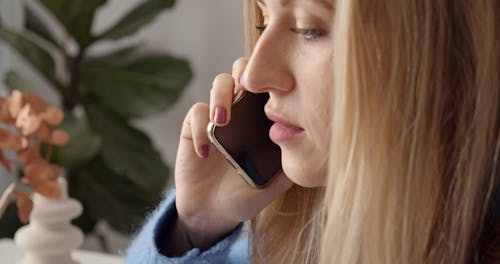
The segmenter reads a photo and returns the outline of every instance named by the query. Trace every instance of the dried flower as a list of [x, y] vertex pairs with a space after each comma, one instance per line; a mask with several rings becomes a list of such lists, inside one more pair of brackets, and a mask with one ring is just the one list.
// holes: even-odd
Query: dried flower
[[[60, 167], [49, 162], [51, 145], [65, 145], [69, 140], [69, 136], [65, 131], [59, 130], [55, 130], [51, 127], [61, 123], [64, 117], [64, 115], [62, 111], [54, 107], [47, 106], [43, 100], [38, 96], [34, 94], [29, 94], [23, 95], [19, 90], [14, 90], [8, 99], [0, 98], [0, 122], [13, 129], [6, 129], [0, 128], [0, 163], [6, 170], [10, 172], [12, 168], [11, 164], [4, 154], [3, 150], [10, 150], [15, 152], [23, 161], [23, 168], [24, 174], [21, 180], [25, 183], [32, 185], [35, 191], [47, 197], [56, 198], [61, 197], [61, 191], [57, 182], [57, 179], [60, 173]], [[21, 221], [25, 223], [29, 221], [29, 216], [33, 206], [31, 195], [18, 191], [13, 193], [17, 197], [18, 215]], [[45, 143], [49, 145], [49, 150], [48, 157], [44, 158], [40, 156], [41, 143]]]
[[64, 115], [62, 111], [56, 108], [52, 107], [47, 107], [44, 112], [43, 112], [39, 115], [41, 119], [47, 122], [48, 124], [53, 125], [57, 125], [63, 121]]
[[17, 117], [20, 111], [21, 111], [22, 103], [22, 95], [20, 91], [14, 90], [11, 95], [11, 96], [7, 101], [8, 110], [10, 114], [11, 117], [13, 118]]
[[26, 136], [32, 135], [33, 133], [37, 131], [40, 126], [41, 122], [41, 119], [31, 111], [31, 107], [30, 104], [26, 104], [20, 111], [17, 116], [16, 121], [16, 127], [21, 128], [22, 130], [22, 134]]
[[18, 197], [17, 198], [17, 202], [16, 204], [18, 208], [18, 216], [20, 220], [22, 223], [26, 223], [29, 221], [29, 217], [33, 207], [33, 203], [31, 195], [29, 195], [23, 192], [18, 191], [14, 191], [14, 196]]

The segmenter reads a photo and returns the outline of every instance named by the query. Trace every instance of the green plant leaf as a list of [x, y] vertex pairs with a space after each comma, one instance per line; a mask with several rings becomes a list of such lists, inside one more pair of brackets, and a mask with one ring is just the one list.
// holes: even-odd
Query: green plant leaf
[[156, 188], [153, 190], [145, 190], [139, 187], [124, 175], [118, 174], [108, 168], [105, 162], [99, 156], [87, 165], [70, 177], [71, 195], [81, 201], [88, 210], [89, 217], [103, 219], [113, 228], [124, 233], [132, 233], [143, 224], [144, 219], [146, 215], [160, 200], [162, 191]]
[[[69, 185], [68, 183], [68, 188], [69, 196], [78, 200], [82, 204], [83, 210], [82, 214], [75, 219], [72, 220], [72, 224], [78, 227], [84, 234], [88, 234], [93, 232], [95, 228], [98, 221], [99, 217], [92, 216], [89, 207], [86, 202], [81, 200], [82, 196], [85, 196], [85, 193], [80, 191], [83, 187], [78, 184], [83, 184], [71, 180], [78, 177], [78, 175], [71, 172], [70, 173], [68, 179]], [[88, 192], [86, 195], [89, 195]]]
[[19, 90], [24, 93], [34, 92], [34, 90], [33, 86], [18, 73], [15, 71], [10, 70], [6, 75], [5, 78], [5, 83], [9, 91], [15, 90], [13, 89]]
[[12, 31], [4, 27], [0, 27], [0, 39], [10, 46], [12, 50], [15, 50], [21, 56], [25, 59], [49, 81], [57, 87], [58, 83], [55, 76], [55, 66], [54, 61], [51, 55], [44, 49], [36, 43], [23, 35]]
[[39, 0], [59, 21], [69, 34], [73, 36], [76, 41], [82, 46], [87, 46], [93, 42], [93, 38], [91, 33], [91, 29], [96, 9], [107, 1], [103, 0], [70, 0], [72, 1], [64, 0]]
[[163, 162], [159, 153], [154, 147], [150, 139], [141, 131], [131, 126], [114, 114], [91, 102], [85, 102], [85, 107], [88, 118], [92, 128], [101, 135], [102, 141], [101, 156], [106, 164], [114, 173], [123, 175], [136, 185], [143, 190], [156, 191], [163, 188], [165, 182], [169, 175], [169, 169]]
[[147, 0], [140, 4], [134, 8], [127, 14], [116, 24], [96, 38], [104, 38], [116, 40], [123, 37], [133, 34], [139, 30], [140, 28], [149, 23], [159, 14], [166, 8], [171, 8], [175, 4], [175, 0]]
[[53, 147], [52, 160], [56, 163], [63, 166], [67, 169], [71, 169], [83, 165], [95, 157], [99, 152], [101, 145], [101, 140], [100, 136], [91, 130], [86, 120], [77, 118], [69, 113], [65, 113], [65, 117], [62, 123], [57, 127], [67, 132], [70, 136], [70, 140], [67, 145], [58, 147]]
[[84, 208], [84, 210], [82, 214], [78, 217], [72, 221], [72, 224], [78, 227], [84, 234], [88, 234], [93, 232], [97, 224], [97, 220], [93, 219], [95, 218], [90, 217], [89, 213], [86, 212], [89, 210]]
[[98, 66], [103, 65], [120, 66], [129, 61], [132, 56], [137, 55], [138, 49], [139, 51], [140, 46], [136, 45], [131, 45], [133, 46], [128, 46], [121, 48], [109, 53], [98, 56], [99, 57], [93, 56], [88, 56], [86, 59], [86, 65]]
[[62, 48], [58, 42], [57, 42], [52, 34], [46, 27], [42, 21], [34, 11], [27, 4], [25, 7], [25, 28], [47, 42], [50, 43], [61, 50], [62, 50]]
[[123, 118], [127, 119], [147, 116], [164, 110], [175, 102], [191, 78], [192, 73], [188, 62], [184, 60], [164, 55], [151, 55], [139, 58], [120, 66], [116, 66], [94, 63], [86, 65], [83, 71], [82, 77], [82, 81], [90, 94], [99, 100], [100, 103]]

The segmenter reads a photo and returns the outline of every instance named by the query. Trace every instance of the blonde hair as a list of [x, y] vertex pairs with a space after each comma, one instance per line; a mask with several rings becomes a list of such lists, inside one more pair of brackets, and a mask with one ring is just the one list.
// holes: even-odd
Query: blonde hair
[[[500, 2], [495, 0], [456, 0], [452, 1], [418, 0], [337, 0], [334, 29], [334, 72], [331, 151], [327, 188], [308, 189], [295, 186], [252, 220], [252, 262], [257, 263], [442, 263], [499, 262], [499, 244], [484, 240], [485, 234], [495, 230], [486, 230], [485, 226], [493, 217], [490, 210], [494, 193], [499, 181], [500, 121]], [[246, 0], [246, 17], [247, 51], [251, 51], [259, 37], [254, 27], [263, 21], [254, 0]]]

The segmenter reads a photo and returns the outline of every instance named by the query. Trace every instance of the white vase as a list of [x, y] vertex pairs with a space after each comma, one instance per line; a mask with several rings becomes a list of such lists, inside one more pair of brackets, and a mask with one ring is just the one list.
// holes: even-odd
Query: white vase
[[62, 195], [60, 199], [53, 199], [45, 197], [35, 192], [33, 198], [33, 209], [30, 216], [30, 223], [17, 231], [14, 238], [15, 244], [25, 252], [24, 258], [18, 263], [22, 264], [70, 264], [79, 263], [72, 258], [72, 251], [83, 243], [83, 233], [77, 228], [71, 224], [71, 220], [82, 214], [82, 206], [76, 199], [68, 198], [67, 183], [63, 177], [58, 177]]

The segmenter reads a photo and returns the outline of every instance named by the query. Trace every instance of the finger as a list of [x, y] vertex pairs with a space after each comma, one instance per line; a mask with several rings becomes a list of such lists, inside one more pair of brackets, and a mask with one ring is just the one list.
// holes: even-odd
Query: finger
[[238, 58], [233, 64], [232, 71], [232, 75], [235, 81], [235, 87], [234, 91], [235, 95], [240, 89], [242, 89], [240, 81], [241, 74], [242, 75], [245, 68], [248, 63], [248, 58], [242, 57], [240, 58]]
[[193, 143], [193, 147], [196, 153], [200, 158], [204, 158], [208, 157], [210, 146], [210, 142], [206, 132], [206, 128], [209, 122], [209, 106], [204, 103], [197, 103], [193, 105], [188, 114], [184, 123], [186, 127], [183, 126], [183, 132], [180, 133], [184, 137], [188, 139], [192, 139]]
[[210, 95], [210, 119], [215, 125], [219, 126], [223, 126], [227, 124], [230, 120], [231, 116], [231, 108], [234, 92], [233, 94], [235, 82], [233, 78], [230, 74], [224, 73], [216, 76], [214, 80], [212, 89]]

